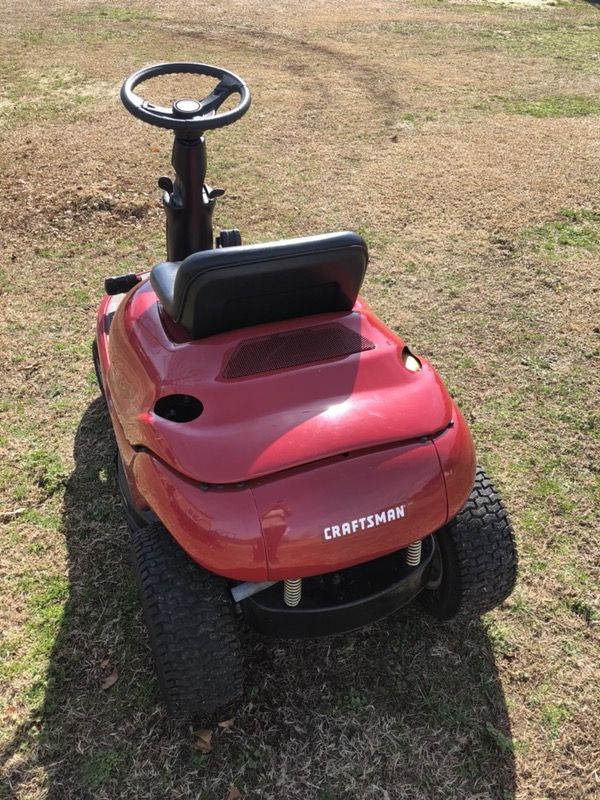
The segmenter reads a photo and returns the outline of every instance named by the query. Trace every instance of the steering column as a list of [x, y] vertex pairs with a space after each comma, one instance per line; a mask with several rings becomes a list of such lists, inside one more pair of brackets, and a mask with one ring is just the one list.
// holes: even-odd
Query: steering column
[[[204, 132], [231, 124], [239, 119], [250, 107], [250, 92], [244, 81], [233, 73], [218, 67], [192, 62], [178, 62], [159, 64], [140, 70], [129, 77], [121, 87], [121, 99], [127, 110], [146, 123], [175, 131], [172, 156], [172, 164], [175, 171], [175, 180], [164, 177], [159, 179], [159, 185], [163, 190], [163, 205], [166, 215], [167, 258], [171, 261], [180, 261], [192, 253], [213, 248], [212, 215], [217, 197], [223, 194], [224, 190], [211, 188], [205, 184], [207, 160]], [[210, 93], [200, 100], [185, 98], [175, 100], [170, 107], [160, 107], [134, 93], [134, 89], [146, 80], [168, 74], [191, 74], [219, 79], [218, 83]], [[231, 94], [239, 95], [239, 102], [230, 110], [219, 112], [220, 107]]]

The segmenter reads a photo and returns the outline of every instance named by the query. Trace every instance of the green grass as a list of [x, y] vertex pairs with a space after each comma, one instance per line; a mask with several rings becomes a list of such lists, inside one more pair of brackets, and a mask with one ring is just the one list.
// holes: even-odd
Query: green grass
[[[437, 0], [425, 0], [418, 4], [440, 10], [440, 16], [437, 20], [390, 22], [385, 25], [386, 30], [401, 37], [416, 36], [431, 53], [443, 49], [452, 49], [457, 53], [505, 55], [515, 60], [517, 70], [519, 59], [537, 59], [555, 64], [563, 72], [599, 73], [600, 67], [597, 46], [600, 28], [594, 9], [575, 2], [550, 14], [547, 8], [520, 8], [489, 4], [446, 4]], [[464, 23], [465, 14], [474, 16], [468, 23]]]
[[505, 101], [505, 110], [511, 113], [531, 116], [544, 119], [549, 118], [593, 116], [600, 116], [600, 99], [593, 97], [556, 95], [536, 100], [531, 100], [522, 98]]
[[20, 576], [14, 585], [14, 595], [23, 599], [27, 618], [19, 636], [7, 639], [3, 644], [0, 662], [0, 677], [18, 679], [25, 684], [20, 698], [29, 709], [40, 708], [44, 700], [47, 686], [46, 675], [46, 666], [59, 632], [64, 613], [65, 604], [68, 594], [68, 580], [61, 575], [29, 569]]
[[513, 740], [500, 731], [489, 722], [485, 724], [484, 729], [486, 735], [490, 742], [500, 753], [505, 755], [513, 752], [515, 748]]
[[532, 244], [534, 248], [547, 254], [555, 256], [566, 255], [571, 251], [581, 249], [593, 252], [598, 250], [600, 243], [600, 212], [593, 211], [588, 209], [562, 209], [557, 219], [535, 225], [528, 228], [522, 233], [522, 238]]
[[[565, 72], [570, 71], [598, 73], [600, 65], [597, 45], [600, 32], [600, 26], [594, 13], [577, 17], [570, 12], [577, 10], [577, 6], [573, 5], [559, 15], [548, 15], [546, 10], [530, 10], [504, 9], [501, 27], [496, 24], [493, 16], [489, 27], [481, 27], [473, 34], [492, 51], [509, 53], [524, 58], [541, 58], [553, 62]], [[582, 11], [586, 10], [584, 6], [578, 6]]]
[[[25, 454], [23, 458], [23, 464], [30, 477], [37, 486], [42, 490], [44, 497], [50, 497], [65, 486], [66, 481], [68, 477], [68, 472], [55, 452], [44, 449], [37, 449]], [[50, 390], [50, 396], [55, 396], [54, 390]]]
[[562, 723], [571, 719], [571, 714], [567, 708], [563, 705], [550, 703], [547, 703], [542, 706], [542, 722], [548, 733], [549, 739], [556, 740], [559, 736], [561, 725]]
[[504, 624], [491, 620], [486, 625], [486, 631], [490, 640], [493, 653], [497, 657], [501, 657], [512, 656], [514, 649], [513, 638], [514, 634], [509, 624]]
[[119, 7], [105, 7], [93, 13], [96, 16], [120, 22], [135, 22], [156, 19], [157, 15], [148, 10], [143, 10]]
[[93, 752], [84, 757], [80, 766], [80, 770], [83, 781], [91, 790], [97, 791], [108, 781], [115, 782], [121, 775], [125, 766], [125, 757], [123, 753], [115, 750], [107, 749]]
[[[593, 605], [587, 600], [580, 598], [576, 598], [569, 603], [570, 609], [576, 614], [584, 619], [589, 624], [598, 624], [600, 621], [600, 611], [593, 607]], [[590, 579], [589, 584], [593, 583]]]

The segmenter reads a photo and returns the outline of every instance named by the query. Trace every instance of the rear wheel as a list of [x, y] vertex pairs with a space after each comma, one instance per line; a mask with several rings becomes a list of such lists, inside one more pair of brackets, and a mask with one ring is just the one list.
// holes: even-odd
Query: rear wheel
[[191, 721], [200, 716], [211, 716], [221, 709], [225, 709], [241, 696], [242, 688], [242, 662], [234, 615], [234, 607], [224, 580], [203, 569], [189, 558], [160, 523], [154, 523], [132, 532], [132, 543], [134, 567], [160, 686], [170, 716], [180, 720]]
[[437, 551], [428, 588], [420, 596], [420, 603], [432, 615], [445, 620], [461, 615], [476, 617], [496, 607], [509, 596], [515, 586], [517, 563], [517, 556], [511, 524], [500, 499], [481, 467], [477, 467], [474, 485], [466, 504], [456, 517], [436, 534]]

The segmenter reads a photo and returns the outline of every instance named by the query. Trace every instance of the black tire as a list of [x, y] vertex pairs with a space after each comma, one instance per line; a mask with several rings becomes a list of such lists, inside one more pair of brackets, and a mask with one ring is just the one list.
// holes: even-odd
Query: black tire
[[220, 231], [217, 241], [218, 247], [222, 248], [236, 246], [240, 246], [242, 243], [241, 234], [238, 229], [225, 229]]
[[189, 558], [160, 523], [154, 523], [131, 533], [134, 567], [160, 686], [169, 714], [177, 720], [188, 721], [211, 717], [220, 710], [226, 710], [242, 694], [242, 661], [234, 614], [234, 606], [223, 579], [204, 570]]
[[476, 617], [496, 607], [509, 596], [515, 585], [517, 566], [517, 556], [511, 524], [500, 499], [481, 467], [477, 467], [473, 489], [464, 507], [455, 518], [436, 534], [437, 553], [431, 577], [432, 582], [438, 584], [435, 588], [425, 589], [420, 596], [420, 603], [432, 615], [443, 620], [448, 620], [460, 615], [466, 617]]

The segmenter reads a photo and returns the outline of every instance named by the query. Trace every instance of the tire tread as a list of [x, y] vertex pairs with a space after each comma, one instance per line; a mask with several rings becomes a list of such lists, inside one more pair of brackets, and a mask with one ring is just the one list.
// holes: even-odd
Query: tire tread
[[229, 598], [225, 580], [203, 569], [189, 558], [160, 523], [154, 523], [132, 532], [132, 545], [134, 567], [160, 686], [169, 712], [176, 719], [191, 720], [200, 715], [210, 715], [234, 702], [242, 693], [242, 661], [234, 614], [233, 601]]
[[443, 619], [450, 619], [458, 615], [473, 617], [486, 613], [501, 604], [511, 593], [515, 586], [517, 570], [517, 555], [512, 527], [505, 509], [499, 496], [481, 467], [477, 466], [473, 488], [466, 503], [457, 516], [438, 533], [438, 541], [447, 560], [445, 569], [451, 568], [455, 585], [446, 588], [445, 593], [427, 592], [422, 596], [423, 604], [431, 613]]

